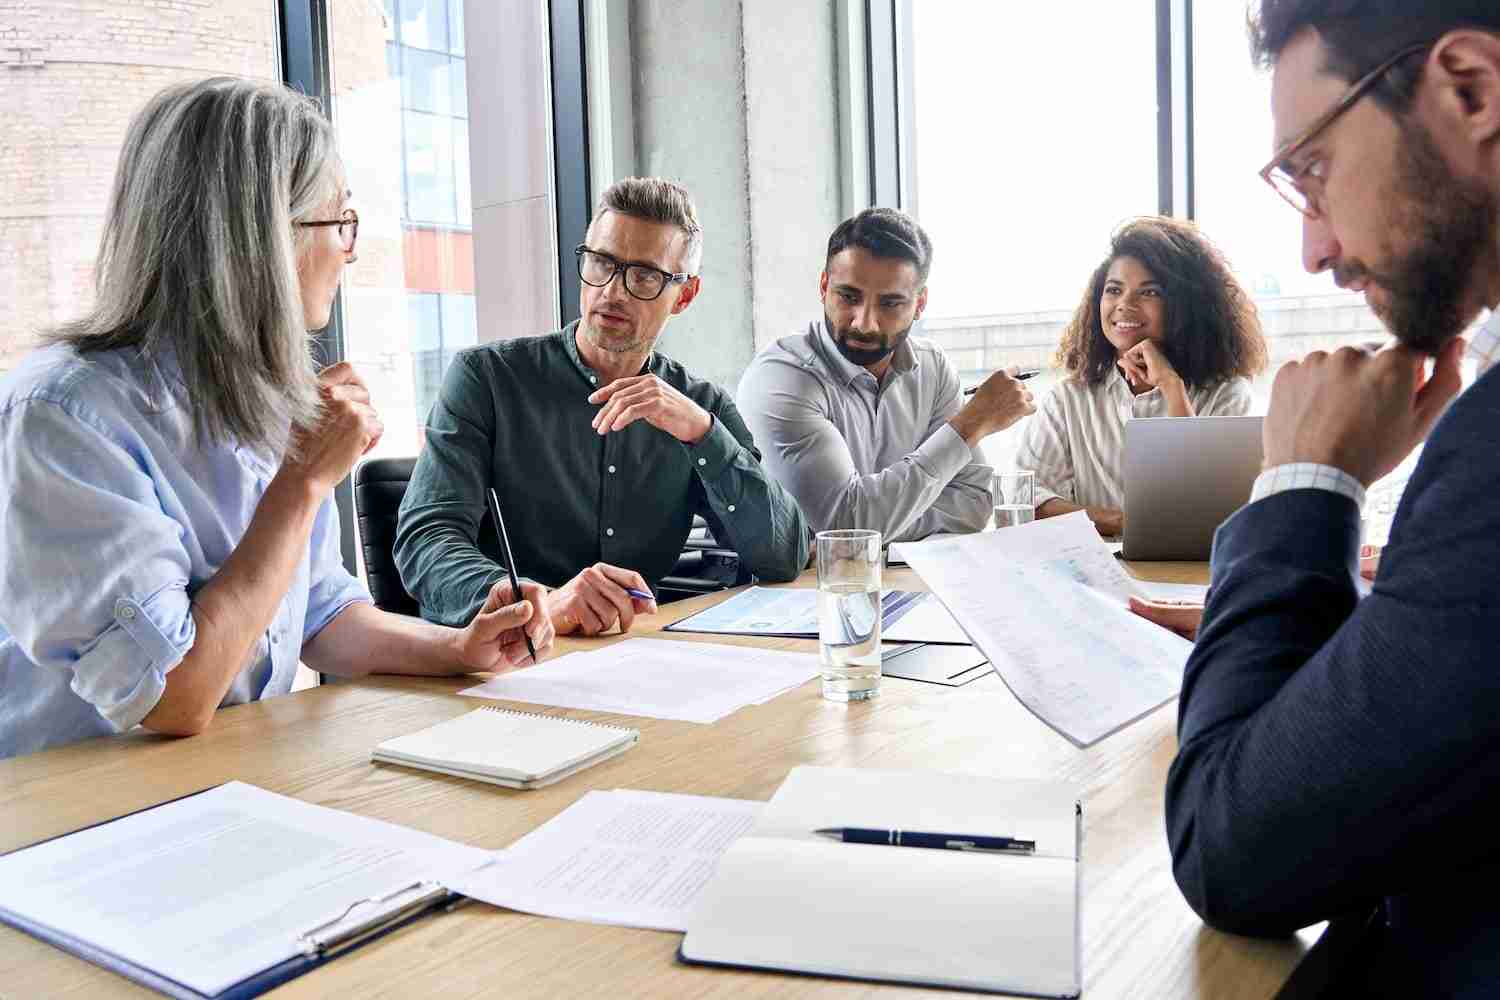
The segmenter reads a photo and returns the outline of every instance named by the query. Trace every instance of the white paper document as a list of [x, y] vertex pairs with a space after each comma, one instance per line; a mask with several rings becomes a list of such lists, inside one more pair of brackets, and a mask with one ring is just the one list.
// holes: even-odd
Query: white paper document
[[301, 953], [300, 936], [361, 900], [381, 896], [419, 881], [440, 881], [485, 863], [492, 854], [406, 828], [286, 798], [243, 783], [231, 783], [0, 858], [0, 906], [24, 919], [210, 996]]
[[470, 696], [709, 724], [749, 705], [764, 703], [818, 675], [820, 662], [815, 654], [769, 651], [748, 647], [656, 639], [636, 638], [587, 652], [572, 653], [530, 668], [502, 675], [459, 693]]
[[559, 918], [672, 931], [685, 931], [691, 910], [727, 847], [751, 827], [764, 807], [762, 802], [684, 795], [618, 790], [589, 792], [576, 803], [496, 857], [493, 863], [456, 880], [451, 888], [473, 898], [510, 909]]
[[1139, 596], [1153, 601], [1203, 604], [1206, 599], [1208, 587], [1202, 584], [1180, 584], [1135, 580], [1133, 584]]
[[1188, 641], [1131, 613], [1125, 604], [1130, 595], [1144, 596], [1099, 538], [1084, 512], [982, 534], [908, 545], [903, 549], [910, 563], [982, 651], [1017, 698], [1040, 719], [1078, 746], [1086, 748], [1147, 714], [1179, 694], [1183, 669], [1192, 647]]

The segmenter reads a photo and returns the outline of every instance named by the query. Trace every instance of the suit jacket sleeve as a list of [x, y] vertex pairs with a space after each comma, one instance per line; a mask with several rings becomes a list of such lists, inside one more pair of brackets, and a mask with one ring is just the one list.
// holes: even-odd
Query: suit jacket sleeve
[[1500, 606], [1495, 587], [1500, 557], [1500, 465], [1484, 445], [1484, 430], [1500, 422], [1500, 406], [1473, 420], [1478, 404], [1460, 399], [1433, 437], [1406, 492], [1372, 595], [1359, 602], [1353, 584], [1358, 543], [1358, 511], [1351, 499], [1326, 491], [1296, 489], [1247, 506], [1221, 528], [1214, 545], [1212, 584], [1202, 631], [1187, 666], [1179, 711], [1179, 751], [1167, 781], [1167, 821], [1176, 878], [1190, 904], [1210, 924], [1232, 932], [1279, 935], [1393, 895], [1453, 879], [1495, 851], [1487, 832], [1500, 766], [1500, 669]]

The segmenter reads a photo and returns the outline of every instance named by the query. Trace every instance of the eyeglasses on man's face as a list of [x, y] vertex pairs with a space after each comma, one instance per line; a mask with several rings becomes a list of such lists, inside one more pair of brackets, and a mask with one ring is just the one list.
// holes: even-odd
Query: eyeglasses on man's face
[[583, 243], [575, 248], [580, 280], [593, 287], [605, 287], [618, 275], [623, 273], [625, 290], [634, 298], [644, 301], [656, 300], [669, 285], [685, 283], [693, 276], [688, 273], [672, 273], [647, 264], [623, 262], [608, 254], [590, 249]]
[[344, 211], [339, 219], [299, 221], [295, 224], [300, 227], [313, 228], [336, 226], [343, 249], [347, 253], [353, 252], [357, 238], [359, 221], [356, 213], [352, 208]]
[[1278, 149], [1270, 162], [1260, 172], [1260, 176], [1284, 199], [1310, 220], [1323, 217], [1321, 161], [1316, 159], [1299, 167], [1292, 162], [1298, 152], [1329, 128], [1332, 124], [1372, 90], [1384, 75], [1405, 59], [1432, 46], [1436, 41], [1427, 41], [1398, 51], [1352, 84], [1335, 104], [1300, 134]]

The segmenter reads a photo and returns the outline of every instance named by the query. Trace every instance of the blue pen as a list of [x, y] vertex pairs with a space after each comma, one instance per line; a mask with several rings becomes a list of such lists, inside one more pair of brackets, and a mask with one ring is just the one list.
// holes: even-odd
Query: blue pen
[[654, 595], [648, 592], [633, 588], [625, 588], [627, 594], [634, 598], [642, 600], [655, 602]]
[[990, 853], [1035, 854], [1035, 841], [1008, 837], [843, 827], [817, 829], [813, 833], [848, 843], [873, 844]]

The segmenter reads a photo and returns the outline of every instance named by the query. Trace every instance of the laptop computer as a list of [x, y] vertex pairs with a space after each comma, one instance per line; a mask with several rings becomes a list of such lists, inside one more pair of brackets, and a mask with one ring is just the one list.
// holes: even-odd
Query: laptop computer
[[1214, 531], [1247, 500], [1262, 464], [1262, 416], [1237, 417], [1159, 418], [1128, 420], [1125, 429], [1124, 459], [1125, 525], [1121, 557], [1130, 560], [1164, 560], [1201, 561], [1209, 559]]

